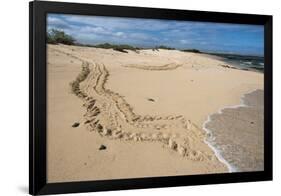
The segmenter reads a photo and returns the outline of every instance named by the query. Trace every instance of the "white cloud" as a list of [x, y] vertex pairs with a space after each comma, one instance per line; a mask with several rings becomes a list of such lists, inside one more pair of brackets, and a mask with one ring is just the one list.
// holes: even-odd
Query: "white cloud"
[[111, 34], [109, 31], [101, 27], [96, 27], [86, 26], [82, 28], [81, 27], [77, 27], [77, 30], [80, 32], [84, 33], [88, 33], [103, 34]]
[[178, 41], [182, 44], [187, 44], [191, 42], [188, 40], [183, 39]]
[[125, 34], [122, 32], [121, 32], [114, 33], [118, 36], [123, 36]]
[[68, 28], [69, 26], [69, 24], [63, 20], [59, 18], [53, 17], [48, 17], [47, 20], [47, 25], [52, 27], [61, 28]]
[[127, 38], [126, 34], [124, 32], [120, 32], [120, 31], [113, 34], [116, 36], [122, 38]]

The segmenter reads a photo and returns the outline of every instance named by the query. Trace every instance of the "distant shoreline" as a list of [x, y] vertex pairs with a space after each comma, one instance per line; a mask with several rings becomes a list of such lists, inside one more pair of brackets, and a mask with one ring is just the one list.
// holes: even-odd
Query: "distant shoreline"
[[259, 56], [245, 55], [227, 54], [208, 54], [210, 55], [209, 57], [217, 59], [225, 62], [232, 66], [236, 67], [237, 69], [249, 71], [254, 71], [263, 73], [264, 69], [264, 57]]

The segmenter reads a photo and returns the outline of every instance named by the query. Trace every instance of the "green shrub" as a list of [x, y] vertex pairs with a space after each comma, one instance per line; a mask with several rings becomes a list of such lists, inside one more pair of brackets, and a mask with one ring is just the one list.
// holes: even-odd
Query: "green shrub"
[[136, 52], [136, 51], [140, 49], [141, 48], [134, 47], [129, 45], [123, 44], [118, 45], [106, 43], [102, 44], [100, 44], [93, 46], [97, 48], [112, 49], [116, 51], [127, 53], [128, 52], [124, 50], [131, 50]]
[[109, 49], [113, 47], [114, 46], [108, 43], [103, 43], [105, 44], [101, 44], [95, 45], [95, 47], [100, 48]]
[[187, 52], [200, 53], [201, 53], [201, 51], [196, 49], [186, 49], [181, 51]]
[[73, 45], [75, 43], [75, 39], [71, 36], [67, 34], [63, 31], [54, 29], [52, 29], [47, 32], [47, 43], [53, 44], [57, 44], [59, 43], [69, 45]]
[[170, 47], [162, 45], [155, 47], [155, 49], [162, 49], [171, 50], [175, 50], [175, 48]]
[[129, 53], [127, 51], [121, 48], [113, 48], [113, 50], [125, 53]]

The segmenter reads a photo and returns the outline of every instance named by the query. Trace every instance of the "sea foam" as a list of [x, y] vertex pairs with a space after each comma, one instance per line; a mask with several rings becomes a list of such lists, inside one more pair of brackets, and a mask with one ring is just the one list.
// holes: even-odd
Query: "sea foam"
[[220, 149], [219, 145], [218, 147], [215, 141], [216, 138], [214, 137], [212, 132], [211, 130], [207, 128], [207, 124], [212, 121], [211, 117], [212, 115], [217, 114], [222, 114], [223, 110], [226, 109], [233, 109], [243, 107], [248, 107], [250, 106], [246, 105], [244, 100], [245, 96], [246, 95], [251, 93], [257, 90], [258, 89], [245, 93], [240, 99], [240, 104], [231, 106], [227, 106], [220, 109], [216, 113], [208, 115], [207, 119], [203, 124], [203, 129], [207, 134], [207, 135], [204, 140], [204, 141], [214, 152], [219, 161], [220, 161], [227, 166], [228, 170], [230, 173], [235, 172], [239, 172], [239, 169], [233, 165], [228, 162], [223, 156], [222, 153], [222, 149]]

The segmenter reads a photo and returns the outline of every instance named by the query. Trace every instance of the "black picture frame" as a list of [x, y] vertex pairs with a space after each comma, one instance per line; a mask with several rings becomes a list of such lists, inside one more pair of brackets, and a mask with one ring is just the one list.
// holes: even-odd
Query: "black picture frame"
[[[29, 57], [30, 61], [29, 74], [29, 122], [30, 126], [29, 137], [29, 193], [34, 195], [41, 194], [75, 193], [80, 192], [103, 191], [148, 188], [211, 184], [226, 183], [260, 181], [272, 180], [272, 16], [265, 15], [242, 14], [199, 11], [193, 11], [166, 9], [101, 5], [85, 4], [54, 2], [34, 1], [29, 3], [29, 37]], [[126, 179], [72, 182], [56, 183], [47, 183], [46, 174], [46, 71], [46, 13], [57, 13], [87, 15], [111, 16], [143, 18], [165, 19], [213, 22], [235, 23], [242, 24], [255, 24], [264, 25], [264, 57], [265, 61], [264, 80], [264, 128], [265, 132], [264, 137], [264, 171], [216, 174], [158, 177]]]

